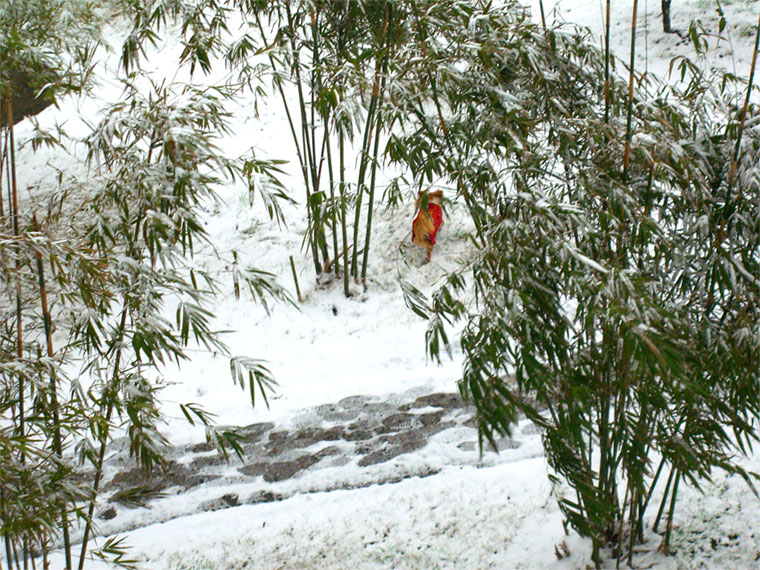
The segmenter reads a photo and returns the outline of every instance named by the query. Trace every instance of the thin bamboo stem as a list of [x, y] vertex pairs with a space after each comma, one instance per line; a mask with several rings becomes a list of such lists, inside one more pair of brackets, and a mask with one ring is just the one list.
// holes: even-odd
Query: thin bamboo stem
[[539, 6], [542, 25], [542, 26], [545, 32], [547, 29], [546, 19], [545, 14], [543, 0], [539, 0]]
[[637, 16], [638, 0], [634, 0], [631, 28], [631, 39], [629, 77], [627, 112], [626, 126], [625, 147], [623, 161], [623, 165], [624, 175], [627, 175], [630, 161], [632, 133], [632, 125], [633, 103], [635, 74], [634, 70], [635, 64], [636, 35], [637, 23]]
[[[306, 149], [302, 149], [296, 129], [294, 120], [280, 79], [276, 77], [274, 81], [277, 87], [285, 112], [302, 175], [306, 191], [308, 225], [311, 226], [311, 210], [309, 205], [311, 196], [308, 161], [305, 155]], [[317, 252], [311, 237], [307, 235], [316, 272], [320, 274], [320, 266]], [[302, 132], [305, 127], [305, 118], [302, 99], [303, 95], [300, 84], [300, 72], [297, 78], [299, 90], [299, 99], [302, 115]], [[295, 59], [294, 69], [299, 70], [300, 64], [294, 38], [291, 38], [291, 49]], [[266, 35], [260, 17], [256, 14], [257, 26], [262, 38], [266, 44]], [[276, 74], [277, 67], [274, 58], [270, 53], [268, 56], [271, 67]], [[288, 9], [288, 24], [292, 25], [289, 7]]]
[[303, 302], [303, 300], [300, 289], [298, 281], [297, 274], [294, 261], [293, 256], [289, 256], [291, 269], [292, 269], [292, 273], [299, 302]]
[[[6, 555], [8, 570], [13, 570], [13, 562], [11, 538], [5, 531], [4, 535], [4, 539]], [[3, 501], [4, 503], [4, 496]]]
[[604, 120], [605, 124], [609, 124], [609, 119], [611, 100], [610, 71], [610, 61], [611, 57], [610, 50], [611, 7], [611, 0], [606, 0], [605, 29], [605, 43], [604, 47], [605, 51], [604, 89], [605, 110], [604, 115]]
[[[5, 217], [5, 211], [4, 202], [2, 196], [2, 176], [3, 166], [8, 163], [8, 151], [9, 147], [8, 138], [8, 133], [6, 130], [3, 134], [3, 147], [2, 158], [0, 161], [0, 221], [4, 221]], [[10, 188], [10, 170], [9, 165], [6, 169], [8, 177], [8, 185]]]
[[361, 149], [360, 165], [357, 180], [357, 193], [355, 207], [355, 213], [353, 229], [353, 249], [351, 263], [351, 273], [355, 278], [357, 275], [357, 265], [359, 225], [361, 217], [361, 207], [364, 190], [364, 184], [371, 140], [374, 126], [374, 116], [377, 103], [377, 96], [373, 86], [373, 94], [370, 102]]
[[679, 485], [681, 477], [680, 470], [676, 475], [676, 476], [673, 488], [668, 516], [666, 533], [663, 550], [666, 555], [670, 555], [670, 542], [672, 531], [673, 520], [677, 498]]
[[11, 542], [16, 568], [17, 570], [21, 570], [20, 559], [19, 555], [18, 554], [18, 549], [16, 545], [16, 542], [12, 540]]
[[[8, 570], [13, 570], [13, 559], [11, 541], [10, 537], [7, 532], [3, 532], [3, 537], [5, 549], [6, 558]], [[0, 503], [5, 504], [4, 494], [0, 489]]]
[[377, 163], [379, 148], [379, 130], [376, 134], [373, 152], [373, 159], [371, 171], [371, 176], [368, 200], [368, 208], [366, 230], [365, 241], [362, 261], [361, 278], [362, 284], [366, 291], [366, 280], [368, 261], [368, 256], [370, 247], [373, 217], [374, 204], [376, 181]]
[[[387, 77], [387, 58], [384, 57], [379, 97], [377, 125], [373, 150], [370, 182], [368, 202], [368, 211], [366, 232], [362, 263], [361, 278], [362, 284], [366, 291], [366, 279], [372, 227], [375, 191], [381, 129], [380, 121], [382, 117], [382, 102], [385, 92]], [[389, 27], [391, 24], [390, 19], [392, 15], [390, 4], [386, 8]]]
[[728, 190], [729, 194], [726, 199], [726, 206], [730, 201], [730, 193], [734, 183], [739, 159], [741, 144], [745, 127], [746, 118], [751, 95], [753, 88], [757, 59], [758, 51], [760, 47], [760, 13], [759, 11], [758, 22], [756, 29], [755, 40], [750, 72], [745, 98], [740, 117], [737, 140], [735, 145], [728, 183]]
[[[346, 297], [350, 296], [348, 281], [349, 277], [349, 268], [347, 260], [348, 254], [348, 243], [346, 223], [345, 183], [345, 149], [344, 134], [339, 124], [339, 188], [341, 207], [341, 226], [343, 247], [344, 263], [343, 271], [344, 293]], [[336, 257], [336, 263], [338, 262]]]
[[656, 534], [658, 531], [659, 524], [667, 502], [670, 490], [671, 485], [677, 470], [673, 467], [670, 472], [665, 488], [663, 495], [653, 526], [653, 530]]
[[[39, 288], [45, 335], [47, 356], [51, 361], [54, 357], [54, 351], [52, 335], [52, 320], [47, 300], [47, 290], [45, 282], [42, 254], [37, 250], [35, 254], [37, 265]], [[55, 370], [50, 371], [50, 398], [54, 423], [53, 440], [53, 450], [60, 461], [62, 457], [62, 440], [56, 377]], [[72, 570], [71, 545], [67, 513], [64, 507], [61, 514], [62, 518], [62, 531], [63, 535], [66, 570]], [[34, 230], [39, 232], [39, 224], [35, 213], [33, 217]]]
[[[290, 39], [291, 51], [293, 59], [293, 72], [295, 76], [295, 81], [298, 98], [301, 123], [301, 141], [305, 156], [304, 173], [307, 203], [307, 215], [308, 223], [312, 230], [307, 237], [312, 251], [312, 256], [317, 276], [322, 272], [322, 266], [319, 260], [318, 233], [319, 220], [314, 218], [316, 213], [312, 210], [311, 197], [312, 193], [318, 191], [313, 186], [315, 175], [313, 151], [309, 141], [308, 119], [306, 112], [306, 101], [303, 88], [299, 51], [293, 31], [295, 27], [289, 3], [285, 3], [285, 7], [288, 24], [291, 30]], [[308, 180], [310, 174], [313, 179]]]
[[95, 505], [103, 473], [103, 467], [108, 441], [111, 420], [114, 408], [114, 401], [117, 396], [115, 392], [116, 383], [119, 377], [123, 349], [121, 345], [121, 341], [125, 331], [128, 313], [128, 306], [125, 301], [118, 330], [117, 349], [114, 365], [112, 378], [103, 395], [106, 407], [106, 413], [103, 431], [99, 436], [101, 440], [93, 483], [93, 495], [89, 503], [79, 560], [78, 570], [83, 570], [93, 521]]
[[[18, 198], [15, 153], [15, 141], [13, 125], [13, 109], [11, 85], [8, 80], [6, 92], [7, 96], [6, 106], [8, 126], [9, 148], [9, 161], [11, 176], [11, 187], [10, 185], [13, 228], [14, 236], [19, 236]], [[17, 356], [19, 360], [23, 359], [23, 335], [20, 270], [21, 270], [20, 252], [17, 245], [16, 266], [16, 312]], [[25, 434], [24, 383], [23, 373], [18, 375], [19, 403], [19, 435], [23, 439]], [[22, 452], [20, 461], [24, 462], [24, 453]]]
[[[334, 253], [334, 270], [337, 277], [339, 269], [339, 260], [337, 221], [335, 213], [335, 183], [331, 149], [332, 145], [328, 143], [327, 145], [326, 152], [328, 167], [328, 178], [330, 189], [330, 196], [331, 204], [333, 204], [332, 227], [332, 233]], [[324, 119], [325, 129], [329, 129], [328, 118], [326, 115]]]
[[641, 517], [639, 521], [639, 527], [643, 530], [643, 516], [645, 512], [648, 507], [650, 501], [654, 490], [658, 482], [665, 464], [665, 460], [664, 456], [661, 460], [657, 470], [650, 485], [649, 490], [643, 504], [642, 508], [640, 512]]

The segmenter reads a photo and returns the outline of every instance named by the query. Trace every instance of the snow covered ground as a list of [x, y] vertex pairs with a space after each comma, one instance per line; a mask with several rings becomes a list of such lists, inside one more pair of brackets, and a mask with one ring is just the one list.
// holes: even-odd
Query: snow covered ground
[[[301, 245], [306, 226], [301, 206], [286, 207], [288, 226], [284, 231], [268, 220], [256, 203], [250, 208], [246, 188], [233, 186], [221, 190], [224, 207], [208, 207], [207, 226], [213, 245], [225, 264], [208, 248], [197, 257], [229, 287], [215, 308], [217, 328], [232, 331], [224, 338], [232, 353], [266, 359], [279, 384], [270, 406], [251, 407], [249, 397], [230, 381], [228, 360], [200, 350], [179, 369], [165, 370], [170, 385], [163, 393], [167, 422], [164, 432], [177, 447], [204, 441], [202, 428], [188, 426], [177, 404], [198, 401], [224, 424], [243, 426], [266, 421], [284, 426], [308, 409], [358, 395], [394, 398], [405, 393], [455, 392], [463, 355], [454, 342], [452, 357], [438, 367], [425, 360], [424, 323], [405, 307], [399, 285], [402, 278], [426, 292], [468, 252], [466, 215], [456, 207], [451, 208], [430, 265], [409, 261], [411, 206], [377, 214], [368, 290], [346, 300], [338, 283], [317, 283]], [[521, 446], [479, 460], [476, 447], [455, 461], [434, 443], [406, 454], [403, 464], [437, 465], [435, 474], [351, 489], [329, 491], [298, 488], [282, 500], [181, 516], [161, 502], [135, 520], [164, 521], [126, 532], [126, 541], [144, 568], [180, 570], [263, 568], [586, 568], [591, 545], [571, 532], [566, 536], [541, 453], [540, 436], [523, 425], [519, 426]], [[652, 536], [636, 560], [642, 568], [760, 568], [760, 503], [739, 479], [718, 472], [703, 494], [688, 488], [680, 501], [671, 558], [657, 551], [660, 537]], [[231, 265], [234, 251], [242, 264], [277, 273], [280, 283], [295, 294], [288, 257], [294, 256], [305, 301], [297, 306], [273, 305], [269, 314], [260, 306], [232, 295]], [[250, 106], [235, 110], [239, 138], [226, 141], [227, 148], [253, 144], [264, 157], [279, 158], [292, 155], [279, 107], [273, 103], [256, 118]], [[671, 56], [693, 50], [687, 42], [661, 32], [658, 0], [639, 1], [639, 68], [665, 75]], [[729, 57], [726, 42], [711, 52], [714, 63], [748, 74], [753, 29], [760, 3], [724, 0], [735, 58]], [[20, 153], [20, 179], [33, 195], [43, 190], [55, 168], [74, 167], [64, 154], [32, 153], [28, 146]], [[66, 119], [72, 131], [82, 128], [75, 117], [93, 119], [102, 101], [118, 96], [119, 87], [105, 76], [94, 100], [66, 102], [60, 110], [49, 109], [39, 118], [43, 125]], [[545, 0], [546, 18], [578, 23], [600, 33], [603, 2], [586, 0]], [[673, 0], [673, 26], [686, 32], [690, 19], [700, 17], [707, 28], [718, 29], [713, 1], [708, 0]], [[613, 4], [614, 52], [627, 60], [632, 0], [614, 0]], [[169, 39], [160, 60], [150, 60], [159, 73], [173, 74], [172, 43]], [[354, 463], [332, 469], [334, 487], [356, 475]], [[224, 493], [246, 493], [250, 483], [226, 483]], [[202, 501], [198, 492], [175, 496], [171, 501]], [[302, 201], [300, 184], [295, 176], [288, 180], [295, 198]], [[116, 528], [133, 514], [121, 514], [102, 528]], [[747, 467], [760, 471], [760, 455], [746, 459]], [[570, 554], [560, 560], [554, 552], [561, 542]], [[29, 135], [28, 124], [18, 129], [19, 139]], [[538, 20], [538, 0], [528, 2]]]

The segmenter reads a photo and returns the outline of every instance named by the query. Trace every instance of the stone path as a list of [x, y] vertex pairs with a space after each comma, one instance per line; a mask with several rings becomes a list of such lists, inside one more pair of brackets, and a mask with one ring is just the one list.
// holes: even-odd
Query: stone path
[[[480, 456], [472, 408], [464, 406], [457, 393], [406, 394], [377, 397], [355, 396], [307, 410], [279, 423], [258, 423], [238, 429], [246, 461], [235, 459], [228, 463], [208, 444], [171, 449], [166, 470], [148, 477], [131, 464], [126, 448], [109, 459], [103, 494], [105, 501], [97, 514], [110, 533], [195, 512], [280, 500], [295, 494], [353, 488], [399, 481], [406, 478], [429, 476], [450, 465], [486, 465], [538, 455], [534, 445], [521, 452], [521, 440], [528, 436], [538, 439], [529, 425], [522, 432], [498, 442], [500, 455], [489, 451]], [[164, 507], [131, 516], [128, 511], [156, 505]]]

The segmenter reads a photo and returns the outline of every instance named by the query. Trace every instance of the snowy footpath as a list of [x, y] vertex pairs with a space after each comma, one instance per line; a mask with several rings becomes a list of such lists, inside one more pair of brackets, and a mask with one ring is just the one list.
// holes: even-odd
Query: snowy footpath
[[[517, 425], [512, 437], [498, 440], [499, 454], [489, 449], [480, 454], [472, 409], [464, 406], [456, 394], [415, 391], [382, 397], [357, 396], [305, 410], [281, 421], [252, 424], [239, 430], [245, 457], [226, 460], [205, 443], [172, 448], [166, 472], [146, 477], [129, 461], [126, 441], [109, 459], [103, 504], [98, 514], [101, 533], [112, 534], [130, 531], [129, 542], [137, 546], [145, 568], [340, 568], [347, 555], [354, 560], [360, 550], [361, 567], [447, 567], [463, 564], [468, 567], [501, 567], [502, 546], [511, 540], [535, 508], [545, 509], [551, 500], [539, 435], [530, 423]], [[490, 489], [494, 493], [477, 518], [470, 517], [472, 500]], [[151, 489], [155, 497], [137, 505], [127, 490], [142, 486]], [[495, 547], [488, 546], [484, 541], [496, 540]], [[504, 470], [516, 472], [505, 478]], [[519, 469], [508, 467], [518, 461]]]
[[[118, 442], [107, 464], [107, 477], [97, 523], [102, 534], [124, 536], [141, 568], [154, 570], [327, 569], [541, 568], [584, 569], [590, 557], [589, 543], [566, 531], [549, 481], [539, 432], [526, 420], [515, 425], [512, 437], [497, 440], [498, 453], [487, 447], [480, 454], [472, 409], [464, 405], [456, 394], [413, 390], [402, 394], [351, 397], [303, 410], [278, 420], [253, 424], [239, 429], [245, 458], [225, 461], [205, 443], [173, 447], [166, 472], [146, 477], [129, 461], [126, 441]], [[674, 533], [675, 556], [667, 557], [657, 550], [661, 537], [651, 533], [638, 554], [636, 568], [757, 568], [760, 557], [759, 504], [739, 479], [718, 473], [703, 495], [690, 488], [685, 493]], [[154, 496], [136, 502], [127, 491], [144, 485]]]

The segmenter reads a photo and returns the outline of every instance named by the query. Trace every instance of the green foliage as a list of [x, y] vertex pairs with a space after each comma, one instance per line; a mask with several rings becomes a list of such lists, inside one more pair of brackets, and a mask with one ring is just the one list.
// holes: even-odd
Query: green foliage
[[[409, 62], [399, 57], [401, 47], [411, 39], [415, 2], [287, 0], [265, 2], [242, 0], [211, 0], [189, 3], [176, 0], [150, 1], [127, 1], [138, 15], [123, 52], [123, 65], [128, 70], [138, 61], [144, 45], [156, 42], [157, 34], [171, 18], [178, 22], [185, 47], [180, 60], [207, 73], [216, 61], [224, 60], [234, 78], [233, 89], [248, 88], [260, 98], [268, 95], [264, 83], [268, 80], [287, 120], [293, 145], [294, 159], [300, 169], [305, 193], [303, 200], [309, 227], [303, 244], [313, 263], [316, 273], [342, 272], [345, 295], [349, 296], [349, 276], [366, 283], [377, 173], [383, 162], [380, 140], [399, 118], [389, 111], [389, 87]], [[266, 192], [263, 197], [271, 216], [282, 222], [280, 212], [270, 207]], [[390, 201], [398, 200], [399, 193], [392, 189]], [[241, 20], [241, 27], [227, 23]], [[274, 195], [280, 194], [281, 188], [274, 188]]]
[[[122, 98], [104, 110], [103, 118], [86, 139], [88, 175], [86, 180], [60, 179], [61, 191], [50, 197], [42, 225], [26, 205], [18, 204], [13, 135], [5, 138], [2, 182], [9, 181], [7, 209], [0, 209], [0, 263], [3, 269], [0, 321], [0, 403], [4, 421], [0, 434], [0, 455], [3, 483], [0, 499], [0, 523], [8, 560], [27, 565], [30, 557], [44, 556], [62, 539], [67, 569], [76, 565], [70, 534], [73, 529], [81, 541], [78, 568], [85, 567], [106, 452], [115, 429], [128, 435], [130, 456], [147, 471], [164, 465], [165, 440], [159, 429], [163, 420], [159, 400], [164, 366], [187, 360], [186, 347], [193, 344], [229, 356], [208, 308], [218, 291], [216, 280], [194, 266], [193, 251], [207, 239], [200, 208], [217, 200], [216, 188], [222, 184], [241, 182], [261, 196], [271, 216], [282, 218], [279, 201], [288, 198], [278, 178], [278, 161], [224, 157], [215, 142], [228, 131], [227, 88], [156, 83], [139, 70], [125, 77]], [[62, 57], [57, 51], [69, 45], [48, 30], [75, 5], [74, 1], [2, 5], [0, 16], [17, 16], [29, 53], [42, 44], [44, 55]], [[195, 404], [181, 408], [190, 421], [205, 424], [208, 439], [228, 459], [230, 450], [243, 454], [236, 432], [214, 427], [211, 415]], [[249, 267], [234, 274], [258, 302], [290, 299], [269, 273]], [[237, 356], [232, 367], [251, 378], [244, 387], [266, 396], [276, 383], [262, 362]], [[120, 540], [110, 540], [90, 554], [122, 567], [134, 567]], [[116, 499], [137, 504], [155, 496], [152, 489], [132, 489]], [[73, 471], [68, 459], [75, 454], [91, 467], [89, 479]], [[59, 143], [55, 133], [47, 133], [46, 142]], [[77, 31], [61, 24], [59, 34]]]
[[10, 86], [12, 98], [19, 98], [22, 105], [26, 103], [23, 99], [33, 99], [41, 95], [43, 99], [53, 103], [58, 96], [74, 90], [80, 90], [86, 86], [92, 72], [95, 48], [100, 39], [100, 21], [96, 12], [98, 4], [89, 0], [6, 0], [0, 6], [0, 79], [3, 101], [7, 101], [7, 91], [6, 86]]
[[[760, 225], [758, 171], [760, 130], [736, 123], [733, 79], [691, 75], [696, 66], [684, 65], [684, 90], [661, 86], [649, 92], [641, 82], [633, 97], [630, 164], [625, 165], [627, 87], [605, 73], [605, 58], [578, 33], [534, 27], [516, 5], [490, 9], [473, 3], [441, 2], [428, 12], [425, 63], [409, 80], [420, 101], [408, 109], [407, 133], [393, 138], [392, 156], [422, 177], [442, 176], [457, 184], [475, 222], [479, 253], [460, 271], [450, 276], [429, 302], [406, 292], [413, 310], [429, 314], [428, 347], [434, 359], [440, 353], [447, 320], [466, 319], [461, 344], [466, 356], [460, 393], [475, 404], [481, 436], [492, 444], [522, 413], [540, 427], [563, 512], [574, 529], [593, 540], [595, 563], [600, 564], [599, 548], [611, 545], [614, 556], [632, 556], [634, 544], [641, 539], [651, 492], [660, 481], [656, 460], [672, 470], [662, 507], [669, 503], [668, 517], [671, 521], [680, 478], [696, 485], [718, 467], [751, 479], [732, 459], [758, 440], [760, 337], [757, 309], [760, 298]], [[465, 303], [466, 281], [475, 293], [474, 307]]]

